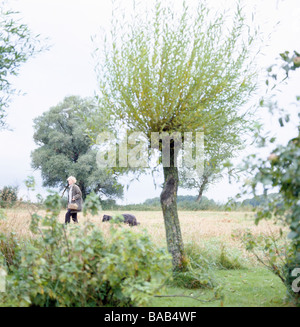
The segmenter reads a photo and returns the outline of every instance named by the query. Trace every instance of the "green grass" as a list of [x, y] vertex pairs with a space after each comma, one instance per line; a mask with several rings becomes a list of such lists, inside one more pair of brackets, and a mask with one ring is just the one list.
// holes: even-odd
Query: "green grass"
[[[214, 277], [219, 285], [223, 288], [221, 292], [224, 298], [208, 302], [200, 302], [193, 299], [182, 297], [161, 297], [163, 298], [154, 297], [149, 304], [150, 307], [217, 307], [221, 306], [228, 307], [276, 307], [289, 306], [285, 303], [286, 289], [278, 277], [269, 271], [263, 268], [251, 268], [239, 270], [214, 270]], [[193, 296], [205, 301], [214, 298], [214, 290], [201, 289], [197, 290], [189, 290], [181, 288], [176, 288], [167, 288], [160, 294], [171, 296], [178, 295]]]

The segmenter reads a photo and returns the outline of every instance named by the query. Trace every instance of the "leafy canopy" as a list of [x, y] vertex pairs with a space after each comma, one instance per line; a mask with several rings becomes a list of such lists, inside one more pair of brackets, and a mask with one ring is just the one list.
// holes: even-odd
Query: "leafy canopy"
[[111, 38], [106, 39], [104, 54], [98, 65], [100, 110], [97, 115], [109, 117], [113, 127], [116, 120], [122, 126], [145, 133], [149, 139], [151, 132], [174, 132], [203, 131], [208, 136], [218, 133], [219, 138], [226, 137], [229, 131], [236, 134], [247, 121], [238, 109], [247, 101], [251, 92], [255, 87], [255, 80], [250, 58], [250, 47], [254, 38], [250, 31], [245, 39], [246, 23], [239, 6], [229, 27], [225, 14], [213, 15], [205, 4], [199, 3], [195, 10], [188, 7], [184, 1], [180, 13], [176, 14], [173, 8], [164, 5], [159, 1], [155, 1], [155, 7], [143, 14], [136, 12], [133, 22], [123, 22], [113, 16]]

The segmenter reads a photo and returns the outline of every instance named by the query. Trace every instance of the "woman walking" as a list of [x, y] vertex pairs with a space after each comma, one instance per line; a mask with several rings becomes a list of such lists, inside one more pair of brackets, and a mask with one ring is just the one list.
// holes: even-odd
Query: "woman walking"
[[81, 211], [82, 209], [82, 193], [80, 189], [75, 183], [76, 183], [76, 179], [74, 176], [70, 176], [67, 180], [69, 184], [68, 206], [68, 210], [65, 216], [65, 224], [71, 223], [70, 222], [70, 220], [71, 216], [74, 223], [78, 223], [77, 216], [77, 212]]

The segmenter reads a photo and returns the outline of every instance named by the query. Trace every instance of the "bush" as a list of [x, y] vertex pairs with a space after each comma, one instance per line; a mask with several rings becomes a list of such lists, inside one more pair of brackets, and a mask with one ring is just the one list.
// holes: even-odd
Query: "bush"
[[[19, 250], [14, 255], [16, 265], [10, 263], [6, 254], [2, 255], [10, 267], [7, 278], [7, 293], [0, 293], [2, 302], [15, 306], [65, 306], [69, 307], [84, 306], [139, 306], [145, 304], [151, 294], [157, 292], [171, 273], [172, 266], [171, 258], [164, 249], [156, 248], [146, 233], [140, 234], [122, 225], [111, 225], [109, 238], [105, 238], [100, 229], [90, 222], [86, 222], [84, 226], [76, 225], [66, 225], [59, 223], [57, 219], [60, 210], [60, 199], [58, 194], [54, 194], [47, 197], [45, 204], [47, 211], [45, 218], [33, 213], [30, 229], [36, 238], [27, 242], [25, 246], [14, 248]], [[92, 207], [89, 203], [88, 197], [85, 202], [87, 207]]]
[[1, 208], [5, 208], [13, 206], [17, 200], [18, 187], [6, 186], [4, 186], [2, 190], [0, 190], [0, 206]]
[[292, 256], [293, 254], [291, 242], [286, 240], [286, 236], [281, 231], [278, 235], [270, 234], [263, 234], [255, 235], [248, 229], [243, 232], [238, 232], [234, 234], [234, 237], [240, 240], [244, 244], [246, 250], [251, 253], [255, 257], [257, 261], [274, 273], [285, 285], [287, 284], [286, 275], [286, 264]]

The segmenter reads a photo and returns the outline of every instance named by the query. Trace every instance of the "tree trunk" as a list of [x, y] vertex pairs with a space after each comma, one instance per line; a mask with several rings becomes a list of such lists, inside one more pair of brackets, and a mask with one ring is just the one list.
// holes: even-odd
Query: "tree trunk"
[[200, 203], [199, 202], [201, 201], [203, 193], [204, 188], [202, 187], [203, 183], [200, 188], [199, 193], [197, 197], [196, 202]]
[[163, 167], [164, 177], [164, 186], [160, 198], [163, 214], [165, 226], [166, 233], [166, 237], [168, 250], [172, 256], [173, 270], [176, 271], [181, 271], [186, 269], [186, 261], [184, 253], [184, 249], [178, 215], [177, 207], [177, 203], [178, 177], [178, 171], [177, 167], [174, 167], [174, 152], [172, 155], [172, 148], [170, 157], [171, 161], [170, 167]]
[[208, 178], [206, 177], [205, 176], [199, 190], [198, 196], [196, 200], [196, 202], [200, 203], [199, 202], [201, 201], [203, 193], [208, 182]]

